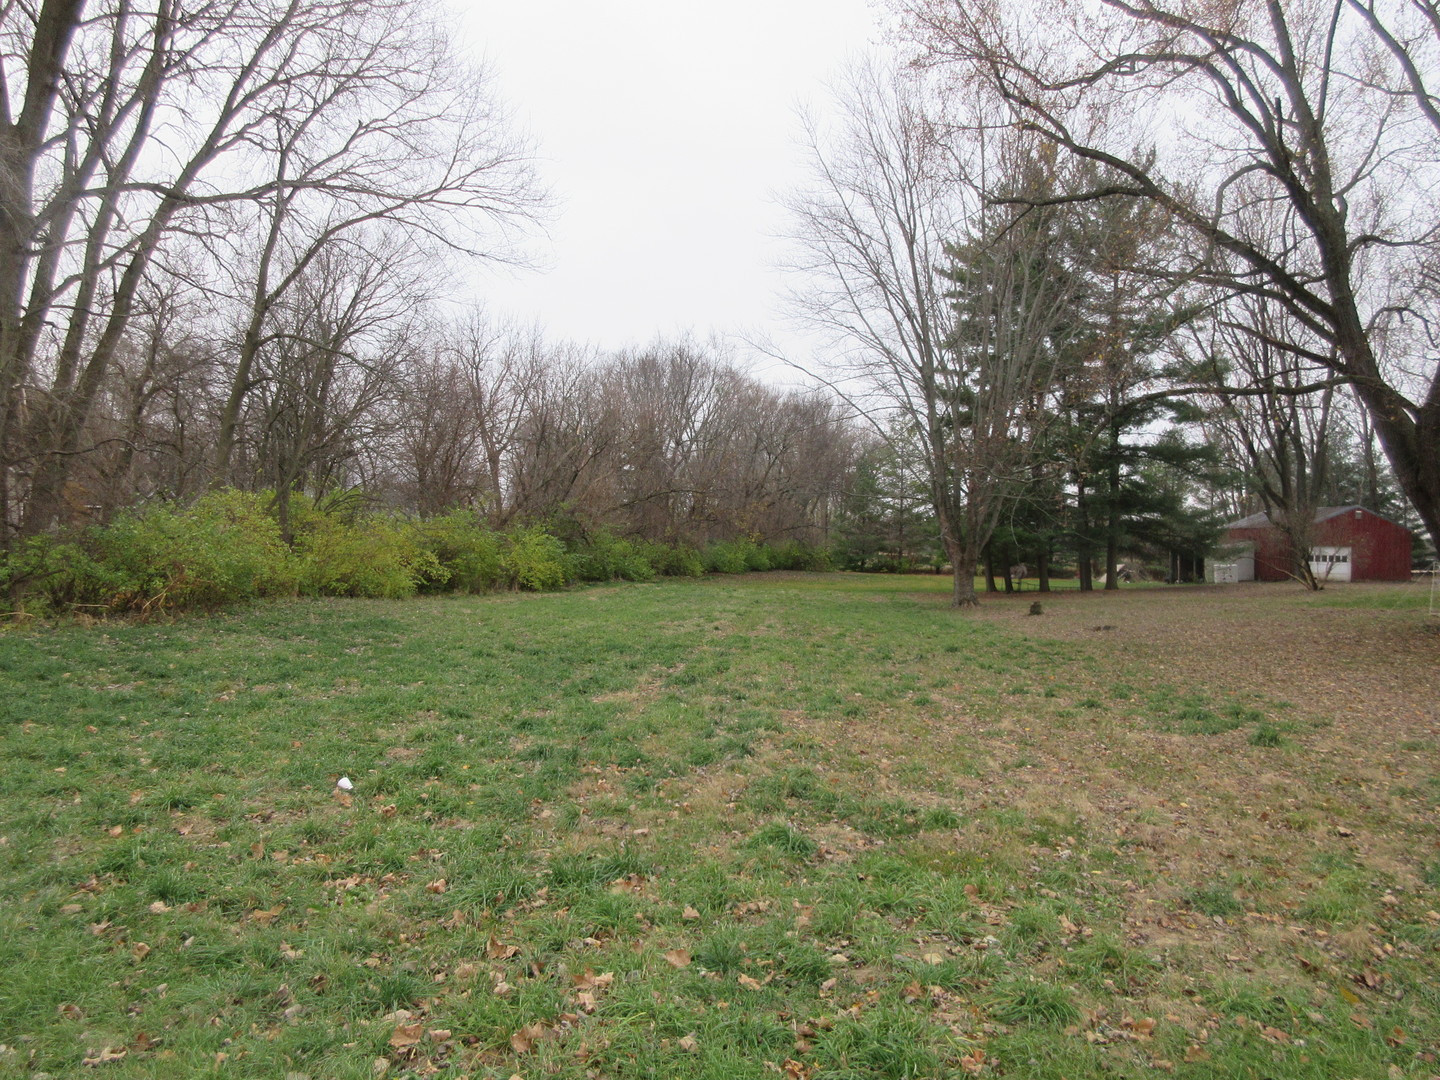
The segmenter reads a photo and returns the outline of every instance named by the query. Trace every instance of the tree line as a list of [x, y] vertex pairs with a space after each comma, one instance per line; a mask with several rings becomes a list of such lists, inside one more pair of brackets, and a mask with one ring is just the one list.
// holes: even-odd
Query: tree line
[[1058, 531], [1076, 552], [1082, 577], [1101, 552], [1112, 587], [1124, 537], [1168, 531], [1170, 551], [1202, 553], [1211, 543], [1195, 511], [1257, 501], [1296, 542], [1301, 578], [1315, 509], [1343, 489], [1357, 502], [1394, 504], [1389, 478], [1435, 544], [1440, 538], [1440, 362], [1436, 361], [1434, 262], [1440, 227], [1429, 192], [1440, 147], [1440, 110], [1430, 89], [1440, 52], [1440, 16], [1431, 2], [1241, 0], [1221, 5], [1124, 0], [1037, 6], [1013, 0], [900, 0], [892, 5], [909, 56], [903, 64], [861, 64], [838, 91], [838, 119], [808, 126], [813, 183], [791, 201], [804, 280], [793, 299], [796, 312], [831, 336], [832, 350], [816, 371], [875, 423], [893, 458], [916, 463], [955, 582], [955, 603], [974, 603], [974, 575], [996, 537], [1043, 562]]
[[849, 566], [904, 565], [916, 552], [953, 569], [956, 604], [972, 603], [977, 572], [1071, 564], [1083, 587], [1116, 585], [1128, 552], [1164, 553], [1173, 579], [1195, 573], [1222, 519], [1263, 507], [1303, 550], [1315, 506], [1349, 500], [1389, 513], [1404, 499], [1435, 539], [1440, 488], [1440, 381], [1431, 337], [1436, 224], [1425, 194], [1440, 130], [1428, 80], [1440, 50], [1433, 4], [1406, 2], [1061, 5], [1042, 20], [1017, 0], [895, 0], [908, 62], [857, 66], [830, 112], [806, 124], [814, 181], [789, 199], [798, 243], [792, 309], [824, 338], [813, 390], [778, 389], [747, 375], [722, 346], [682, 340], [604, 354], [448, 304], [446, 296], [475, 263], [523, 262], [524, 229], [548, 211], [531, 156], [481, 70], [457, 55], [442, 11], [427, 0], [47, 0], [0, 11], [0, 545], [229, 487], [266, 493], [282, 539], [294, 543], [295, 518], [335, 491], [362, 491], [372, 505], [424, 519], [465, 507], [499, 529], [535, 521], [698, 547], [739, 538], [839, 545]]
[[50, 0], [0, 9], [0, 541], [103, 520], [137, 502], [188, 501], [221, 487], [271, 491], [282, 534], [290, 536], [291, 497], [362, 487], [373, 502], [426, 517], [458, 506], [479, 509], [496, 525], [559, 514], [641, 536], [699, 544], [740, 535], [809, 540], [823, 532], [852, 438], [833, 401], [763, 386], [710, 346], [674, 342], [607, 356], [447, 306], [444, 298], [467, 267], [520, 259], [521, 230], [547, 208], [526, 144], [491, 91], [487, 75], [457, 55], [442, 10], [425, 0]]

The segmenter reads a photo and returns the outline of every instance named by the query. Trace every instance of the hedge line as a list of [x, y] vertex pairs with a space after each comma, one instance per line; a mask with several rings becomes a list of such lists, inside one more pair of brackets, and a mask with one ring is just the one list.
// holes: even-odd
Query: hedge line
[[574, 583], [781, 569], [829, 569], [829, 553], [800, 544], [766, 545], [747, 539], [712, 544], [703, 549], [625, 538], [600, 529], [567, 543], [540, 524], [495, 530], [471, 512], [459, 511], [426, 520], [341, 507], [327, 510], [299, 497], [292, 501], [292, 543], [284, 542], [267, 494], [227, 490], [210, 493], [191, 505], [158, 504], [68, 536], [28, 538], [0, 562], [0, 584], [16, 610], [122, 612], [207, 609], [269, 597], [330, 596], [401, 598], [425, 593], [555, 589]]

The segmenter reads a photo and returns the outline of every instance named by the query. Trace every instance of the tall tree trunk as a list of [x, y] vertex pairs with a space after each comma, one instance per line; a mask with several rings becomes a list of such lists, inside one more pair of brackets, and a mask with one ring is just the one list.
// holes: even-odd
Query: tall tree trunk
[[1088, 500], [1083, 479], [1077, 479], [1076, 511], [1078, 528], [1076, 544], [1077, 554], [1077, 569], [1079, 590], [1083, 592], [1093, 590], [1092, 564], [1093, 560], [1093, 549], [1090, 537], [1090, 525]]
[[984, 546], [983, 556], [984, 560], [985, 590], [987, 594], [994, 594], [999, 592], [996, 580], [994, 561], [993, 546], [988, 543]]
[[958, 608], [967, 608], [979, 606], [974, 584], [979, 562], [979, 552], [975, 550], [973, 544], [956, 542], [947, 537], [944, 543], [952, 565], [952, 606]]
[[1109, 430], [1106, 521], [1106, 550], [1105, 554], [1106, 568], [1105, 590], [1118, 590], [1118, 554], [1120, 535], [1120, 488], [1121, 484], [1120, 441], [1120, 425], [1118, 419], [1112, 419]]

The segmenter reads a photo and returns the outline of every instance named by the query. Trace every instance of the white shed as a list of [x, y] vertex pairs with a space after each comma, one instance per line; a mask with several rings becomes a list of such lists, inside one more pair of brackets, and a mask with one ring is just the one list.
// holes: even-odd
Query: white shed
[[1233, 545], [1222, 553], [1222, 557], [1210, 562], [1213, 582], [1219, 584], [1256, 580], [1254, 548], [1253, 544]]

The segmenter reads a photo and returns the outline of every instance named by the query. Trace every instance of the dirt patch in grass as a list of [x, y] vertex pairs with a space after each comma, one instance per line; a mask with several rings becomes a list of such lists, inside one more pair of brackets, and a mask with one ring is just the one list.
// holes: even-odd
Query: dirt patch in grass
[[[1348, 735], [1384, 740], [1409, 738], [1440, 723], [1440, 634], [1429, 632], [1424, 611], [1386, 603], [1410, 587], [1366, 584], [1334, 585], [1319, 593], [1308, 593], [1289, 583], [1259, 583], [1237, 586], [1154, 588], [1089, 593], [1067, 592], [987, 596], [974, 617], [1006, 626], [1033, 637], [1098, 644], [1109, 655], [1141, 662], [1161, 677], [1283, 699], [1301, 714], [1333, 722]], [[1032, 618], [1025, 613], [1039, 595], [1045, 614]], [[1340, 600], [1357, 606], [1334, 606]]]

